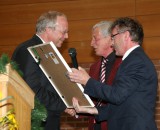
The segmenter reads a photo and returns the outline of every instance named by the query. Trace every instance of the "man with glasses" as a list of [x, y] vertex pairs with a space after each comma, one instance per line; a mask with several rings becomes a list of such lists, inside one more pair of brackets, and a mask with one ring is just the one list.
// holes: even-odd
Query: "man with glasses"
[[42, 14], [37, 21], [36, 28], [36, 34], [30, 39], [19, 45], [14, 52], [12, 56], [12, 60], [17, 62], [19, 66], [23, 73], [23, 78], [31, 88], [34, 91], [35, 95], [42, 104], [46, 107], [47, 111], [47, 117], [46, 121], [45, 130], [60, 130], [60, 118], [61, 112], [63, 112], [66, 108], [65, 104], [63, 102], [50, 83], [46, 77], [41, 70], [39, 66], [34, 60], [30, 54], [27, 49], [28, 47], [40, 44], [43, 44], [52, 41], [58, 48], [61, 47], [64, 40], [68, 38], [68, 23], [67, 18], [63, 13], [55, 11], [49, 11], [49, 12]]
[[69, 77], [72, 82], [76, 82], [84, 85], [84, 93], [85, 93], [93, 97], [100, 98], [110, 103], [103, 110], [101, 107], [87, 108], [80, 107], [76, 98], [73, 98], [73, 105], [77, 113], [88, 113], [97, 115], [96, 119], [100, 121], [107, 120], [108, 122], [108, 130], [157, 130], [156, 123], [155, 124], [154, 114], [157, 88], [158, 84], [157, 75], [154, 65], [148, 57], [143, 50], [141, 46], [143, 41], [144, 34], [143, 33], [143, 29], [140, 23], [133, 19], [127, 17], [123, 17], [114, 21], [113, 25], [112, 25], [110, 30], [112, 39], [113, 46], [116, 52], [116, 55], [123, 56], [122, 61], [112, 85], [103, 84], [90, 77], [83, 68], [79, 67], [79, 70], [76, 69], [72, 69], [72, 72], [68, 72]]

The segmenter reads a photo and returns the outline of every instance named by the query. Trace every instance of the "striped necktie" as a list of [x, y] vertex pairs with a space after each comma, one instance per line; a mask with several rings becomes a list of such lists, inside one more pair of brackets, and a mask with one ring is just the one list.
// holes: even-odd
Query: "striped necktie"
[[100, 82], [104, 83], [105, 82], [106, 70], [106, 65], [107, 59], [103, 58], [101, 66], [101, 73], [100, 78]]
[[[108, 60], [108, 59], [103, 58], [102, 60], [101, 67], [100, 81], [102, 83], [104, 83], [106, 78], [105, 79], [106, 75], [106, 64]], [[101, 101], [102, 103], [102, 99], [98, 99], [96, 106], [101, 106], [102, 105]]]
[[[102, 60], [101, 67], [100, 81], [102, 83], [106, 82], [105, 81], [106, 71], [106, 64], [108, 60], [108, 59], [103, 58]], [[102, 104], [102, 99], [98, 99], [97, 104], [96, 102], [96, 106], [101, 106]], [[94, 118], [94, 123], [96, 123], [95, 119]]]

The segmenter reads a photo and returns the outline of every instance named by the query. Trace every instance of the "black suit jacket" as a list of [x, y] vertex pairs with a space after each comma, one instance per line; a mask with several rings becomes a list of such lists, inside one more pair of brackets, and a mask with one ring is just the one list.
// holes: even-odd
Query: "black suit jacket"
[[85, 88], [84, 92], [91, 96], [95, 97], [99, 97], [109, 102], [109, 104], [105, 109], [101, 108], [97, 108], [99, 113], [99, 115], [95, 118], [98, 120], [103, 120], [107, 119], [108, 121], [108, 129], [111, 130], [157, 130], [157, 129], [154, 118], [154, 114], [156, 97], [157, 87], [158, 85], [157, 74], [153, 64], [143, 51], [141, 47], [138, 47], [130, 53], [122, 63], [119, 68], [114, 81], [112, 87], [108, 85], [104, 84], [102, 84], [91, 78], [90, 78], [85, 87]]
[[59, 96], [46, 77], [41, 70], [38, 64], [36, 63], [31, 55], [27, 49], [28, 47], [33, 46], [38, 44], [42, 44], [42, 42], [38, 36], [34, 35], [31, 39], [19, 45], [14, 52], [12, 56], [12, 60], [17, 62], [24, 75], [23, 78], [28, 84], [34, 92], [36, 96], [40, 101], [41, 103], [45, 105], [45, 106], [48, 110], [59, 111], [64, 111], [64, 110], [66, 107], [62, 100], [61, 100]]

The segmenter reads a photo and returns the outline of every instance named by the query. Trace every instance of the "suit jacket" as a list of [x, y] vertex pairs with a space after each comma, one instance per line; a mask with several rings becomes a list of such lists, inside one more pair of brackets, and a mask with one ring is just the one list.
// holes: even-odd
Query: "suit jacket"
[[59, 96], [55, 90], [46, 77], [41, 70], [38, 64], [36, 63], [31, 55], [27, 49], [28, 47], [33, 46], [38, 44], [42, 44], [42, 42], [40, 38], [38, 36], [34, 35], [31, 39], [19, 45], [14, 52], [12, 56], [12, 60], [17, 62], [18, 64], [20, 69], [22, 70], [23, 74], [23, 78], [28, 84], [34, 92], [36, 96], [40, 101], [41, 103], [45, 105], [45, 106], [48, 110], [57, 111], [64, 111], [64, 110], [66, 107], [62, 100], [61, 100]]
[[[90, 78], [86, 85], [84, 89], [84, 92], [89, 95], [97, 98], [101, 98], [109, 102], [109, 103], [105, 109], [101, 108], [97, 108], [99, 113], [99, 115], [95, 118], [100, 121], [104, 120], [108, 120], [108, 129], [111, 130], [157, 130], [156, 124], [154, 118], [154, 114], [156, 97], [157, 87], [158, 85], [157, 74], [153, 64], [144, 52], [142, 48], [138, 47], [129, 54], [122, 62], [117, 72], [115, 79], [114, 79], [112, 87], [110, 85], [102, 84], [98, 82], [92, 78]], [[101, 86], [102, 87], [97, 87], [97, 86]]]
[[[112, 85], [112, 83], [113, 81], [119, 66], [121, 62], [121, 57], [116, 57], [114, 52], [112, 53], [108, 56], [110, 58], [109, 63], [109, 69], [108, 67], [109, 71], [110, 69], [109, 74], [105, 74], [109, 76], [106, 77], [106, 82], [104, 83], [111, 85]], [[90, 76], [98, 81], [100, 81], [100, 77], [101, 63], [102, 60], [100, 58], [98, 61], [91, 65], [89, 73]], [[95, 120], [94, 116], [90, 116], [89, 119], [89, 125], [88, 130], [93, 130], [94, 120]], [[101, 126], [101, 130], [107, 130], [107, 122], [105, 121], [101, 122], [100, 121]], [[95, 98], [91, 99], [95, 102], [96, 105], [97, 99], [94, 99]], [[106, 106], [106, 101], [105, 104]]]

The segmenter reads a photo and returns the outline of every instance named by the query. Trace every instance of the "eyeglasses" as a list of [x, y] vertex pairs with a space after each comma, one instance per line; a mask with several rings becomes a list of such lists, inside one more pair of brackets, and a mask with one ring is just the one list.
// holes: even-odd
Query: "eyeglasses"
[[58, 31], [63, 35], [69, 34], [68, 33], [68, 31], [66, 31], [56, 30]]
[[[61, 29], [56, 29], [56, 31], [60, 32], [63, 36], [69, 33], [68, 32], [67, 30], [63, 31], [59, 30]], [[55, 30], [55, 27], [49, 27], [47, 27], [52, 29]]]
[[129, 30], [124, 30], [126, 31], [122, 31], [115, 34], [111, 34], [111, 40], [114, 40], [114, 37], [119, 34], [123, 33], [127, 31], [131, 31]]

